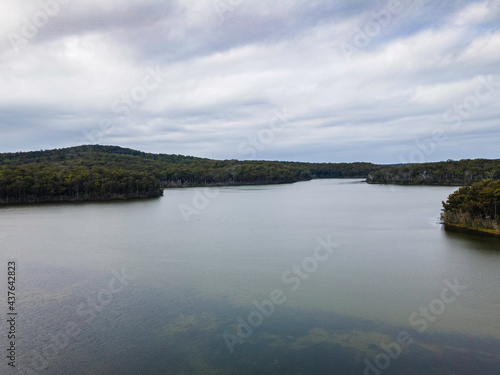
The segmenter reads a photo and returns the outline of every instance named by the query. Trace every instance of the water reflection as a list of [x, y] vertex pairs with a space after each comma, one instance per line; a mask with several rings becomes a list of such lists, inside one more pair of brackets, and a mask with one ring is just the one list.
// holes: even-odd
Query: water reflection
[[[403, 327], [388, 326], [370, 321], [318, 310], [296, 309], [281, 306], [242, 343], [236, 345], [232, 355], [221, 335], [227, 330], [235, 330], [234, 317], [242, 316], [249, 311], [222, 299], [217, 301], [207, 300], [192, 290], [179, 290], [176, 295], [168, 294], [161, 290], [143, 289], [125, 293], [107, 310], [103, 310], [92, 323], [83, 328], [83, 333], [55, 358], [47, 369], [39, 373], [56, 374], [228, 374], [362, 374], [368, 366], [368, 374], [382, 373], [387, 374], [495, 374], [500, 360], [500, 340], [451, 334], [422, 333]], [[402, 331], [407, 332], [413, 342], [399, 353], [393, 344]], [[54, 303], [49, 309], [56, 313], [58, 304]], [[393, 349], [385, 351], [381, 344]], [[384, 363], [384, 355], [391, 360]]]

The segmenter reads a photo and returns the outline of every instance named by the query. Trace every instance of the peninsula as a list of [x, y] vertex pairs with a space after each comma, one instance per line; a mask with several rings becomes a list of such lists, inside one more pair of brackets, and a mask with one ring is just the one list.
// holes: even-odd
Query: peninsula
[[447, 202], [443, 202], [442, 222], [447, 230], [491, 236], [500, 238], [500, 180], [487, 180], [475, 183], [471, 186], [462, 187], [448, 197]]
[[380, 165], [365, 162], [345, 163], [319, 163], [264, 161], [215, 160], [190, 156], [147, 153], [117, 146], [86, 145], [67, 148], [41, 151], [8, 153], [0, 153], [0, 206], [15, 204], [66, 201], [95, 201], [125, 199], [152, 198], [162, 196], [164, 188], [231, 185], [272, 184], [290, 183], [318, 178], [363, 178], [367, 183], [379, 184], [463, 186], [444, 203], [443, 222], [447, 229], [473, 230], [498, 235], [498, 222], [500, 206], [500, 160], [479, 159], [416, 164]]

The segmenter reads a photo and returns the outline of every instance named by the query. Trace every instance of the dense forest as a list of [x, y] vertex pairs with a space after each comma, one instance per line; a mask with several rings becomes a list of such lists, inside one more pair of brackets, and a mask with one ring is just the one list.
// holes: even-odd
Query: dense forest
[[495, 230], [500, 232], [500, 180], [486, 180], [481, 182], [475, 183], [471, 186], [462, 187], [448, 197], [447, 202], [443, 202], [443, 207], [442, 220], [445, 225], [457, 225], [468, 228], [474, 228]]
[[98, 166], [75, 166], [68, 168], [56, 165], [38, 165], [34, 163], [21, 165], [0, 165], [0, 203], [7, 204], [29, 203], [50, 201], [93, 200], [105, 200], [156, 197], [163, 194], [158, 180], [149, 174], [139, 171], [135, 171], [118, 168]]
[[215, 160], [189, 156], [149, 153], [113, 146], [88, 145], [54, 150], [0, 154], [0, 204], [11, 204], [53, 201], [81, 201], [157, 197], [163, 194], [163, 188], [220, 185], [269, 184], [288, 183], [319, 178], [364, 178], [370, 183], [469, 185], [477, 181], [500, 178], [500, 160], [479, 159], [408, 165], [385, 166], [368, 163], [314, 163], [263, 161]]
[[500, 160], [476, 159], [472, 160], [467, 160], [439, 162], [431, 163], [411, 164], [386, 167], [369, 173], [367, 180], [368, 183], [415, 185], [448, 185], [461, 186], [468, 185], [488, 179], [500, 179]]
[[271, 184], [296, 182], [316, 178], [341, 178], [356, 177], [365, 178], [370, 171], [376, 170], [380, 167], [370, 163], [306, 163], [263, 161], [212, 160], [188, 156], [146, 153], [115, 146], [104, 146], [94, 145], [44, 151], [9, 153], [0, 154], [0, 204], [25, 203], [65, 200], [99, 200], [156, 197], [162, 195], [162, 187], [179, 187], [219, 185]]

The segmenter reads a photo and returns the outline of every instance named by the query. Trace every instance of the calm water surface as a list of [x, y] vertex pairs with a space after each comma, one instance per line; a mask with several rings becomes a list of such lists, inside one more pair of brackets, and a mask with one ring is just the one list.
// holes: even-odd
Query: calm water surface
[[[8, 367], [6, 358], [0, 362], [1, 374], [412, 374], [499, 374], [500, 364], [500, 244], [498, 240], [444, 232], [438, 222], [442, 202], [455, 188], [369, 185], [356, 180], [331, 179], [273, 186], [227, 187], [208, 191], [210, 198], [202, 199], [205, 189], [169, 189], [161, 199], [107, 203], [61, 204], [4, 208], [0, 210], [0, 241], [2, 262], [5, 270], [8, 259], [17, 260], [17, 358], [15, 370]], [[180, 209], [190, 206], [195, 210], [187, 222]], [[318, 239], [336, 244], [317, 251]], [[261, 313], [256, 306], [274, 295], [275, 303], [264, 302]], [[7, 311], [5, 289], [0, 298], [4, 301], [0, 311]], [[400, 336], [407, 347], [395, 343]]]

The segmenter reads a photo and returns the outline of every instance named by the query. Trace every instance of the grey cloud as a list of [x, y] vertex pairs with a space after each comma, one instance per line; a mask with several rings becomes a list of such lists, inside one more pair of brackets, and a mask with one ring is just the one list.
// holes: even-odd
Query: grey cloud
[[[453, 131], [450, 123], [443, 122], [443, 113], [473, 93], [478, 77], [500, 76], [500, 34], [495, 14], [481, 18], [482, 12], [465, 19], [462, 13], [471, 6], [485, 7], [484, 1], [412, 1], [412, 7], [380, 31], [367, 46], [347, 60], [340, 49], [340, 43], [351, 43], [357, 31], [373, 20], [374, 14], [385, 9], [389, 1], [297, 1], [285, 2], [243, 1], [224, 19], [219, 18], [213, 2], [149, 1], [111, 8], [92, 0], [83, 0], [63, 8], [17, 55], [7, 51], [0, 52], [0, 111], [0, 151], [38, 149], [90, 143], [84, 132], [100, 133], [99, 122], [105, 118], [114, 122], [114, 129], [102, 135], [102, 142], [155, 152], [169, 152], [219, 158], [249, 158], [238, 151], [240, 143], [268, 128], [274, 111], [285, 108], [294, 115], [283, 132], [256, 154], [256, 159], [320, 161], [368, 161], [393, 163], [416, 147], [414, 142], [428, 138], [433, 129], [444, 128], [449, 139], [438, 144], [429, 160], [460, 158], [467, 154], [493, 158], [496, 152], [500, 133], [496, 122], [500, 114], [497, 105], [500, 87], [478, 106], [459, 131]], [[115, 100], [141, 86], [149, 66], [170, 73], [126, 116], [118, 116], [110, 106]]]

